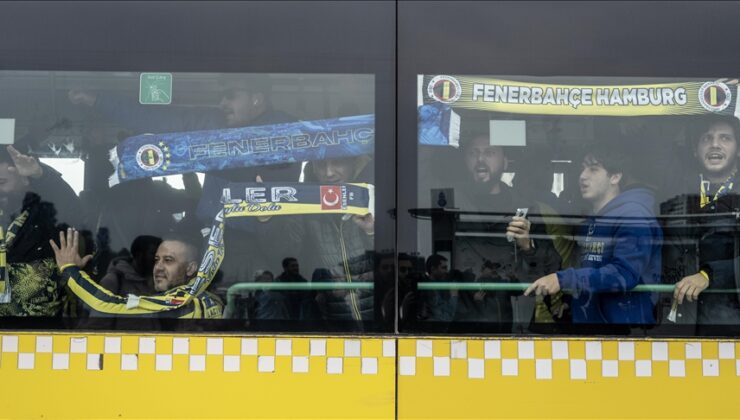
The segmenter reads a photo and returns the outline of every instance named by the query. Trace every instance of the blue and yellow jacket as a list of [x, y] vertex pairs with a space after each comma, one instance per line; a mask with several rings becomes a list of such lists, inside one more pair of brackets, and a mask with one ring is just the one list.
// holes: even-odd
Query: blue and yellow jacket
[[68, 288], [97, 316], [105, 316], [128, 317], [132, 316], [147, 317], [200, 319], [205, 318], [222, 318], [223, 304], [216, 296], [206, 292], [193, 296], [188, 293], [188, 289], [191, 284], [182, 285], [158, 294], [147, 296], [141, 296], [129, 295], [125, 297], [114, 294], [93, 281], [85, 272], [75, 265], [68, 264], [60, 268], [63, 281], [67, 282]]

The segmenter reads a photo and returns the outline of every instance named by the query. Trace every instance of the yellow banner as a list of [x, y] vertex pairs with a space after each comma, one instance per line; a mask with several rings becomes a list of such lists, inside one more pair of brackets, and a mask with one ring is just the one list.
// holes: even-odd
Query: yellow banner
[[419, 94], [424, 104], [440, 103], [448, 105], [454, 109], [470, 109], [495, 112], [552, 115], [634, 116], [718, 114], [735, 115], [737, 87], [718, 80], [710, 81], [693, 81], [659, 84], [603, 85], [568, 85], [515, 81], [492, 78], [439, 75], [420, 77]]
[[273, 216], [311, 214], [350, 214], [363, 216], [374, 212], [374, 186], [370, 184], [356, 183], [329, 185], [294, 183], [276, 183], [231, 183], [224, 189], [223, 206], [225, 218], [258, 216]]

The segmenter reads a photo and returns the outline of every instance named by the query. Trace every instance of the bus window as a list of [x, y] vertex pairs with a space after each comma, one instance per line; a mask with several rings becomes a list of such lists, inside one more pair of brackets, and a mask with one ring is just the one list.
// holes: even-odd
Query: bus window
[[[283, 7], [259, 1], [213, 5], [203, 3], [143, 4], [3, 4], [6, 30], [17, 34], [16, 24], [36, 36], [4, 38], [0, 41], [7, 57], [0, 75], [0, 216], [7, 263], [0, 268], [0, 313], [7, 328], [48, 328], [205, 331], [320, 332], [390, 331], [396, 314], [392, 305], [385, 315], [380, 308], [384, 297], [393, 296], [393, 281], [376, 286], [380, 255], [394, 254], [394, 171], [375, 171], [376, 163], [394, 161], [394, 40], [395, 10], [393, 4], [367, 2], [360, 5], [314, 2]], [[55, 17], [43, 24], [32, 17], [40, 13]]]
[[[111, 328], [121, 325], [136, 329], [157, 324], [158, 318], [224, 319], [267, 329], [285, 325], [309, 327], [324, 323], [356, 327], [376, 320], [374, 220], [375, 84], [373, 74], [282, 74], [144, 73], [16, 71], [3, 73], [5, 121], [13, 129], [1, 150], [2, 204], [7, 278], [3, 282], [2, 316], [67, 316], [79, 328]], [[79, 248], [78, 256], [63, 255], [74, 242]]]
[[[399, 6], [399, 140], [399, 250], [420, 262], [400, 295], [400, 331], [414, 333], [539, 334], [595, 334], [643, 336], [698, 335], [733, 335], [740, 319], [734, 213], [735, 133], [738, 85], [730, 70], [737, 65], [737, 58], [712, 42], [717, 18], [729, 24], [722, 6], [697, 3], [671, 9], [671, 21], [660, 19], [667, 11], [659, 4], [643, 4], [637, 9], [615, 2], [596, 4], [401, 2]], [[672, 53], [668, 45], [681, 45], [681, 53]], [[622, 28], [625, 21], [631, 22], [628, 37]]]
[[628, 334], [632, 328], [652, 329], [662, 325], [689, 324], [701, 331], [707, 326], [740, 324], [735, 263], [738, 255], [735, 178], [739, 153], [737, 138], [740, 126], [736, 112], [736, 81], [710, 80], [509, 77], [453, 75], [418, 75], [418, 207], [409, 211], [427, 235], [417, 248], [427, 261], [402, 300], [408, 304], [403, 312], [417, 328], [469, 329], [503, 333], [606, 331]]

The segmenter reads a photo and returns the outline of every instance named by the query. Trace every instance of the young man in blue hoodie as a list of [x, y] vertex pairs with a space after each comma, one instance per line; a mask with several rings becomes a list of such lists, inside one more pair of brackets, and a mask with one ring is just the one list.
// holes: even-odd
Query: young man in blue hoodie
[[581, 254], [580, 268], [569, 268], [540, 278], [529, 286], [524, 295], [550, 295], [562, 290], [573, 294], [571, 309], [574, 323], [644, 324], [655, 323], [654, 308], [655, 294], [629, 291], [639, 284], [656, 284], [660, 282], [662, 233], [654, 214], [654, 198], [652, 192], [642, 187], [625, 187], [629, 157], [619, 152], [606, 149], [592, 150], [584, 159], [579, 179], [581, 195], [592, 207], [593, 215], [588, 217], [579, 228], [577, 239]]

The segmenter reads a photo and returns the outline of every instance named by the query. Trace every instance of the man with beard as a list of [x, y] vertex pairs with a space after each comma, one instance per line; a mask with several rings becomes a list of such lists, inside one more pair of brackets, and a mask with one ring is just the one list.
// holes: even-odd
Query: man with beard
[[[222, 318], [223, 304], [216, 296], [205, 290], [199, 290], [193, 295], [189, 289], [197, 280], [200, 255], [198, 247], [192, 243], [189, 236], [173, 233], [159, 244], [155, 254], [152, 274], [155, 294], [141, 296], [132, 294], [125, 296], [118, 295], [95, 283], [83, 269], [92, 258], [92, 255], [80, 256], [79, 231], [70, 227], [65, 231], [59, 231], [59, 245], [53, 240], [48, 240], [63, 280], [71, 292], [76, 295], [91, 312], [91, 316], [154, 317], [191, 319]], [[189, 294], [192, 298], [188, 301]]]
[[[457, 237], [453, 256], [454, 268], [468, 274], [476, 275], [478, 281], [499, 282], [525, 282], [533, 280], [543, 273], [559, 268], [560, 259], [549, 240], [533, 238], [531, 234], [535, 227], [524, 217], [515, 216], [517, 209], [528, 209], [528, 214], [536, 214], [538, 209], [521, 194], [501, 181], [501, 176], [508, 166], [505, 148], [491, 144], [488, 135], [477, 135], [461, 145], [467, 178], [458, 195], [458, 206], [461, 211], [484, 213], [491, 216], [496, 221], [481, 223], [479, 228], [494, 235]], [[513, 318], [510, 294], [505, 292], [480, 292], [461, 292], [456, 319], [460, 321], [500, 323], [501, 331], [510, 331]], [[496, 271], [480, 269], [491, 266], [498, 267]], [[536, 226], [537, 233], [544, 232], [543, 226]]]
[[[736, 178], [738, 166], [737, 159], [740, 154], [737, 137], [740, 125], [735, 117], [714, 117], [701, 120], [696, 126], [695, 134], [694, 156], [699, 165], [700, 172], [694, 184], [698, 183], [699, 196], [690, 195], [687, 213], [702, 216], [695, 220], [700, 226], [700, 231], [693, 236], [699, 237], [699, 264], [691, 274], [682, 278], [675, 286], [674, 297], [678, 303], [697, 301], [697, 324], [740, 324], [740, 304], [737, 294], [701, 294], [706, 288], [719, 289], [733, 289], [737, 287], [735, 262], [738, 258], [736, 240], [738, 234], [735, 228], [737, 221], [734, 215], [740, 210], [740, 200]], [[681, 253], [693, 255], [693, 250], [685, 249]]]

